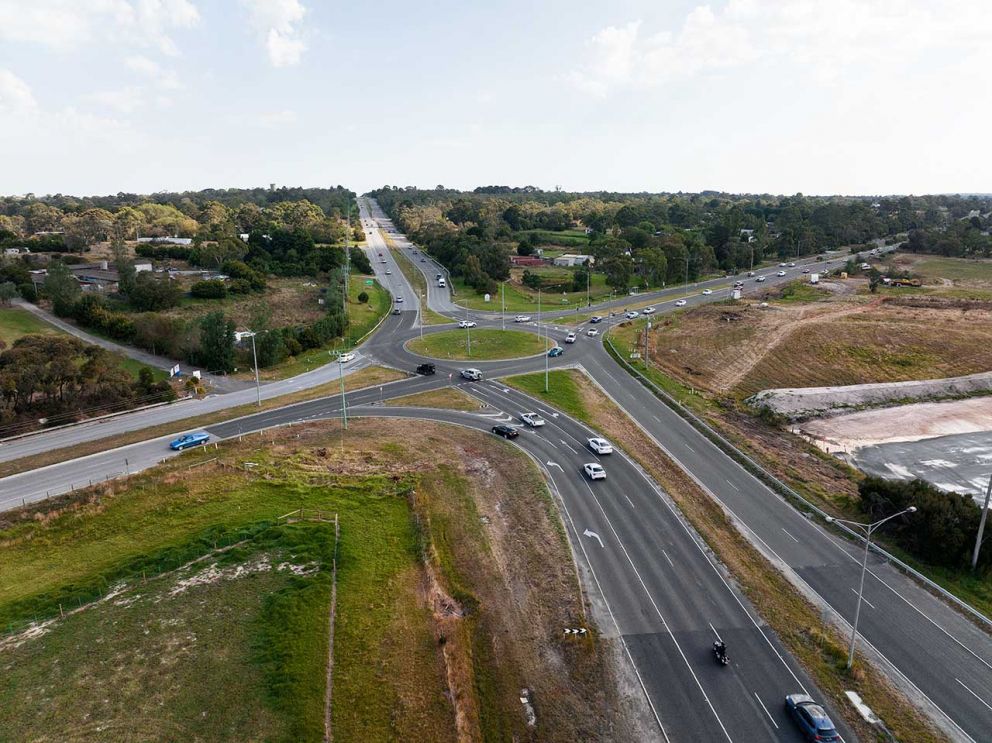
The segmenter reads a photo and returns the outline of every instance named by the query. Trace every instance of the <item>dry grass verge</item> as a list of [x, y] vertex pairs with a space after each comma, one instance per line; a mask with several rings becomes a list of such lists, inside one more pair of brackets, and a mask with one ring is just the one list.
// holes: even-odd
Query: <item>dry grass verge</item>
[[430, 390], [405, 396], [394, 398], [388, 401], [389, 406], [423, 407], [464, 411], [475, 411], [481, 408], [479, 401], [461, 390], [453, 387], [447, 387], [437, 390]]

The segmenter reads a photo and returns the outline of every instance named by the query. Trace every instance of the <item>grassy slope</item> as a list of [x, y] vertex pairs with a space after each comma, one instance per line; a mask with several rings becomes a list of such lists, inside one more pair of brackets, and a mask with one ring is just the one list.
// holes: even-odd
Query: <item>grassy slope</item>
[[[442, 331], [411, 340], [407, 345], [412, 352], [433, 358], [465, 360], [487, 360], [517, 358], [541, 353], [544, 348], [553, 344], [545, 345], [545, 339], [539, 338], [536, 334], [522, 331], [473, 328], [469, 331], [462, 329]], [[470, 331], [471, 338], [471, 354], [468, 350], [468, 337]]]
[[540, 399], [574, 417], [588, 423], [592, 422], [581, 396], [579, 385], [584, 379], [580, 373], [573, 370], [555, 370], [548, 373], [548, 392], [545, 392], [545, 375], [541, 373], [533, 373], [503, 378], [506, 383]]
[[31, 334], [55, 334], [63, 332], [25, 310], [14, 307], [0, 307], [0, 340], [10, 346], [17, 338]]

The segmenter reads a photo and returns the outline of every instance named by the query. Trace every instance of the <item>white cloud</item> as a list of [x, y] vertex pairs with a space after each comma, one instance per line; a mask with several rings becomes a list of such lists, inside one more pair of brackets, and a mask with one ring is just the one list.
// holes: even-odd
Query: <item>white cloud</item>
[[870, 3], [859, 0], [731, 0], [715, 12], [710, 5], [698, 5], [687, 14], [679, 28], [644, 35], [641, 20], [602, 29], [590, 39], [588, 57], [567, 78], [580, 88], [600, 95], [619, 87], [645, 88], [699, 77], [769, 66], [772, 73], [808, 70], [816, 82], [829, 83], [850, 74], [863, 75], [886, 70], [896, 76], [905, 70], [907, 63], [927, 54], [943, 52], [956, 57], [987, 44], [992, 27], [992, 16], [984, 0], [962, 0], [947, 4], [923, 0], [880, 0]]
[[265, 128], [278, 128], [292, 125], [296, 123], [298, 119], [296, 112], [288, 109], [262, 113], [255, 116], [254, 123], [259, 126]]
[[123, 114], [131, 114], [147, 105], [143, 89], [135, 86], [129, 86], [120, 89], [100, 91], [87, 96], [88, 99], [102, 106]]
[[32, 111], [36, 108], [37, 104], [30, 87], [20, 78], [10, 71], [5, 69], [0, 69], [0, 111], [15, 113], [20, 113]]
[[29, 0], [0, 0], [0, 40], [16, 42], [40, 44], [58, 50], [67, 50], [91, 43], [110, 41], [117, 44], [151, 47], [170, 55], [179, 53], [169, 31], [191, 27], [199, 21], [199, 12], [190, 0]]
[[307, 47], [305, 42], [301, 37], [301, 25], [307, 11], [299, 0], [240, 0], [247, 9], [250, 25], [263, 39], [270, 62], [275, 68], [298, 64]]
[[158, 63], [142, 55], [133, 55], [126, 58], [125, 63], [128, 68], [148, 78], [161, 88], [168, 90], [177, 90], [183, 87], [178, 77], [174, 71], [165, 69]]

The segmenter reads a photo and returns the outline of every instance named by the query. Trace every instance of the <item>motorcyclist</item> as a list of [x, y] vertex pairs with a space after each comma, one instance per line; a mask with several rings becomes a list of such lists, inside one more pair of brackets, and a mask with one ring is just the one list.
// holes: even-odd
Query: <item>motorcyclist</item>
[[718, 640], [713, 643], [713, 647], [714, 651], [719, 659], [722, 659], [726, 657], [726, 645], [722, 640]]

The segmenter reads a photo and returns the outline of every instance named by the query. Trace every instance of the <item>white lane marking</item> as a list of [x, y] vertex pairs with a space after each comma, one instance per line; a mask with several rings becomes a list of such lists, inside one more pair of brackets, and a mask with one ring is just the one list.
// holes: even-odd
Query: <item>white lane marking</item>
[[579, 454], [580, 452], [573, 447], [566, 441], [564, 439], [560, 439], [560, 441], [563, 445], [574, 453]]
[[990, 710], [992, 710], [992, 706], [966, 685], [959, 679], [955, 677], [955, 681], [982, 703], [986, 707]]
[[[877, 608], [869, 601], [864, 596], [862, 592], [862, 601], [866, 604], [873, 609]], [[857, 597], [858, 593], [853, 587], [849, 587], [852, 592], [853, 592]]]
[[771, 722], [776, 729], [780, 728], [772, 717], [769, 711], [760, 698], [757, 693], [758, 692], [753, 692], [755, 697], [759, 704], [765, 712]]
[[585, 483], [619, 545], [632, 569], [645, 594], [651, 603], [665, 630], [671, 639], [691, 675], [710, 710], [724, 734], [725, 738], [732, 743], [732, 739], [690, 663], [682, 648], [671, 629], [651, 593], [648, 589], [640, 573], [625, 547], [616, 530], [601, 504], [587, 483]]
[[689, 449], [689, 450], [694, 452], [694, 449], [686, 443], [684, 443], [685, 448]]
[[721, 640], [719, 633], [717, 632], [712, 624], [708, 622], [708, 625], [713, 633], [717, 640]]
[[728, 479], [727, 478], [727, 483], [736, 490], [740, 491], [740, 489], [735, 485]]
[[[557, 449], [559, 448], [555, 445], [549, 440], [547, 440], [548, 445], [549, 445], [553, 448]], [[537, 432], [532, 429], [526, 429], [524, 430], [529, 430], [533, 433]]]
[[674, 564], [671, 559], [666, 550], [662, 549], [662, 552], [671, 567], [675, 568]]
[[781, 527], [781, 530], [794, 541], [799, 544], [799, 540], [789, 532], [783, 527]]
[[631, 508], [635, 508], [634, 504], [628, 496], [624, 492], [624, 496], [628, 503], [630, 504]]

